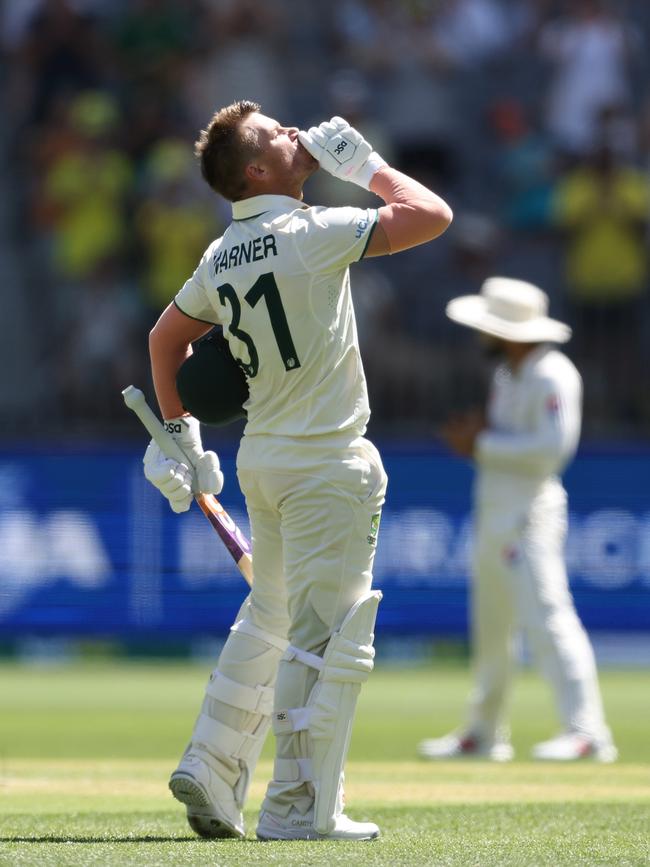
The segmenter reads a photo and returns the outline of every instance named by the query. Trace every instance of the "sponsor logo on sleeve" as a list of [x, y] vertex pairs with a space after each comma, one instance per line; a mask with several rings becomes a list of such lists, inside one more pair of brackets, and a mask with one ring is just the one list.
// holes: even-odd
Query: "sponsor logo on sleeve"
[[359, 217], [356, 221], [355, 238], [360, 239], [367, 230], [370, 224], [370, 222], [367, 218], [363, 217]]

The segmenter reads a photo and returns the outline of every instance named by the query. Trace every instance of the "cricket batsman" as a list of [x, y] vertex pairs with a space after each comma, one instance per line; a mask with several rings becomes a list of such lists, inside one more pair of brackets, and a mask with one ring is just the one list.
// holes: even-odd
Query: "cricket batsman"
[[477, 475], [475, 495], [475, 541], [472, 596], [472, 623], [475, 684], [467, 723], [459, 732], [420, 743], [419, 753], [430, 760], [479, 755], [500, 762], [514, 757], [506, 718], [512, 675], [514, 629], [524, 630], [538, 664], [553, 690], [562, 727], [561, 734], [533, 747], [533, 758], [554, 761], [568, 761], [590, 756], [601, 762], [614, 761], [618, 755], [605, 721], [593, 651], [587, 635], [577, 615], [569, 589], [563, 551], [567, 527], [567, 495], [559, 477], [577, 449], [581, 425], [582, 381], [573, 363], [553, 345], [569, 341], [571, 328], [547, 316], [548, 298], [541, 289], [523, 281], [493, 276], [483, 284], [480, 294], [459, 297], [448, 303], [447, 314], [451, 319], [479, 332], [488, 354], [501, 360], [494, 373], [486, 420], [479, 413], [453, 420], [443, 433], [453, 452], [476, 461]]
[[[190, 742], [170, 780], [171, 793], [186, 806], [189, 824], [201, 837], [244, 837], [243, 810], [250, 781], [269, 727], [276, 738], [275, 762], [257, 826], [257, 837], [266, 840], [317, 839], [370, 840], [380, 835], [375, 823], [354, 821], [342, 812], [342, 780], [358, 693], [373, 669], [373, 633], [380, 592], [371, 590], [373, 561], [387, 479], [377, 450], [364, 436], [370, 412], [349, 285], [349, 265], [363, 257], [391, 254], [435, 239], [453, 218], [447, 204], [428, 189], [388, 165], [347, 121], [337, 116], [306, 131], [281, 125], [252, 102], [240, 101], [217, 111], [195, 145], [203, 176], [213, 190], [232, 202], [232, 223], [207, 249], [196, 270], [161, 316], [149, 336], [152, 373], [159, 406], [168, 428], [191, 459], [191, 466], [168, 460], [152, 440], [144, 457], [144, 473], [180, 513], [190, 507], [193, 486], [204, 493], [220, 493], [224, 481], [217, 455], [202, 448], [199, 421], [185, 411], [175, 380], [195, 341], [216, 325], [222, 326], [231, 351], [247, 378], [246, 425], [237, 458], [237, 476], [246, 499], [252, 535], [254, 581], [208, 683]], [[372, 192], [386, 203], [380, 207], [310, 207], [303, 200], [303, 184], [319, 168]], [[230, 385], [216, 377], [212, 385], [215, 402]]]

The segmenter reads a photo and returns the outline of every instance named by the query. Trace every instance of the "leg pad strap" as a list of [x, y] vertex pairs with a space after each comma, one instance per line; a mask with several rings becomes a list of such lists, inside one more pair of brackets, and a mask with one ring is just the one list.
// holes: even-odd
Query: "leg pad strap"
[[292, 782], [296, 783], [305, 782], [310, 782], [313, 778], [312, 764], [311, 759], [307, 758], [284, 759], [276, 758], [274, 764], [273, 778], [279, 782]]
[[288, 645], [282, 657], [282, 661], [297, 661], [320, 672], [323, 668], [324, 663], [322, 657], [292, 645]]
[[219, 751], [230, 757], [246, 761], [253, 755], [257, 756], [260, 746], [260, 740], [258, 736], [237, 731], [221, 722], [201, 713], [196, 723], [193, 735], [193, 741], [210, 745], [218, 745]]
[[306, 706], [301, 708], [295, 708], [279, 710], [274, 712], [272, 723], [274, 734], [289, 734], [298, 731], [303, 731], [309, 728], [311, 713], [311, 709]]
[[256, 638], [277, 649], [283, 652], [288, 648], [289, 642], [285, 639], [279, 636], [273, 634], [253, 624], [245, 616], [232, 625], [231, 631], [241, 633]]
[[205, 694], [216, 700], [248, 712], [269, 716], [273, 708], [273, 702], [274, 688], [260, 685], [253, 687], [238, 683], [228, 678], [216, 670], [211, 674]]

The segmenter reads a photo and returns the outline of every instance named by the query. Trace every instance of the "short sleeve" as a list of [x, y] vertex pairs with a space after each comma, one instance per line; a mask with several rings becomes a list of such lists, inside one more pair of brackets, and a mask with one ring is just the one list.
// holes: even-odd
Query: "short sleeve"
[[378, 217], [377, 209], [361, 209], [354, 207], [329, 208], [321, 207], [313, 207], [299, 213], [293, 234], [300, 258], [309, 272], [325, 272], [339, 270], [362, 258], [372, 236]]
[[220, 324], [217, 312], [210, 303], [206, 289], [208, 282], [208, 272], [211, 248], [207, 249], [193, 274], [185, 283], [175, 297], [174, 302], [176, 306], [181, 312], [190, 317], [211, 324]]

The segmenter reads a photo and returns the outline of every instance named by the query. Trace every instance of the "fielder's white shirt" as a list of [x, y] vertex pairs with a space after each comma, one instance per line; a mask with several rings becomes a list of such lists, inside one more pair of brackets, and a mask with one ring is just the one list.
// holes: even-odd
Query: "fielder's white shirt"
[[223, 235], [209, 246], [193, 275], [174, 298], [178, 308], [188, 316], [223, 326], [232, 352], [246, 371], [250, 395], [245, 407], [248, 413], [245, 435], [313, 436], [348, 430], [359, 435], [364, 434], [369, 416], [367, 388], [361, 360], [349, 282], [349, 264], [362, 258], [378, 217], [377, 209], [307, 207], [303, 202], [286, 196], [261, 195], [233, 203], [233, 220]]
[[475, 455], [479, 470], [477, 481], [478, 505], [485, 510], [495, 510], [518, 511], [542, 495], [552, 498], [566, 498], [559, 476], [577, 449], [581, 429], [582, 381], [575, 365], [562, 353], [546, 344], [532, 351], [514, 373], [507, 365], [498, 366], [493, 377], [488, 407], [488, 429], [482, 432], [477, 439]]

